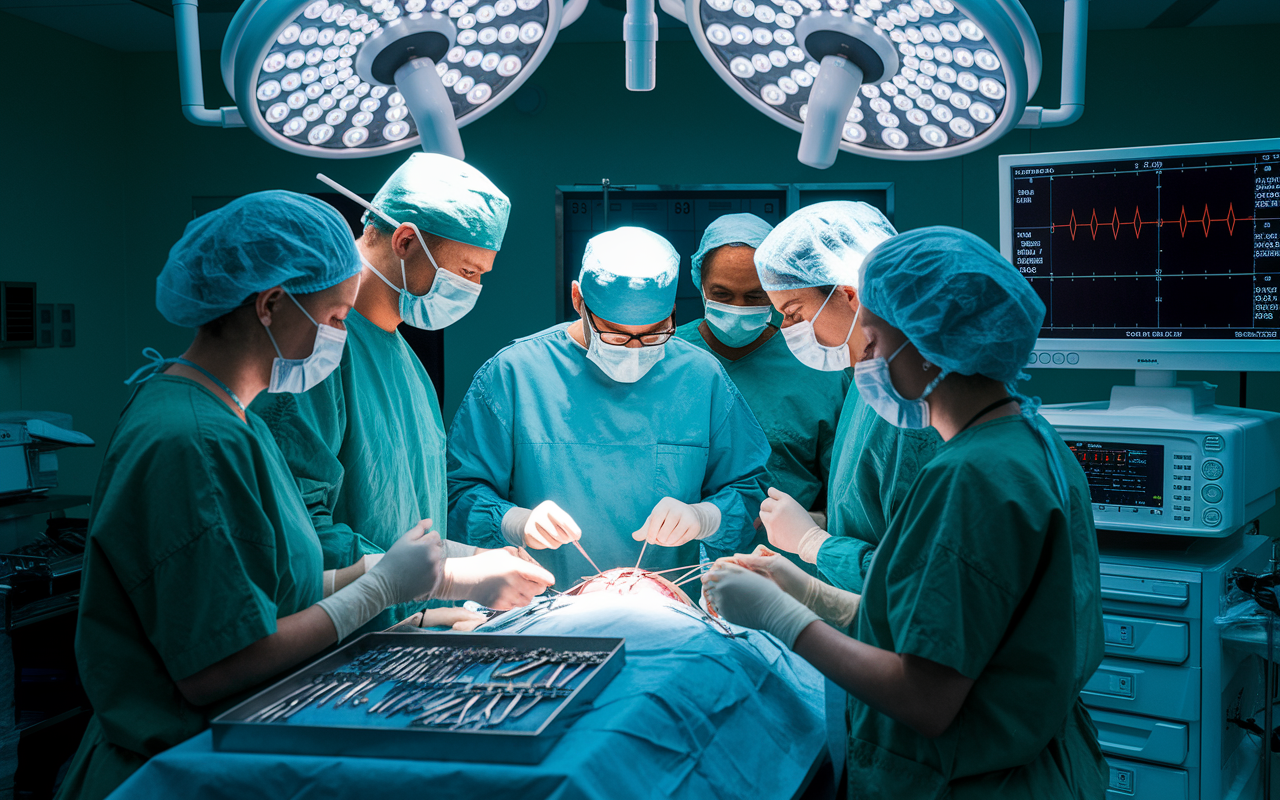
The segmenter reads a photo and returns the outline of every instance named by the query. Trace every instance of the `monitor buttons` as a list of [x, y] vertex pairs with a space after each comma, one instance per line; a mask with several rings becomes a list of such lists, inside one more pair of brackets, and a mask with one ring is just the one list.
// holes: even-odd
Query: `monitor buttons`
[[1066, 359], [1064, 353], [1053, 353], [1052, 356], [1052, 363], [1059, 365], [1064, 364]]
[[1219, 452], [1223, 450], [1225, 445], [1222, 437], [1218, 435], [1207, 435], [1203, 441], [1203, 449], [1207, 452]]
[[1223, 465], [1218, 461], [1210, 459], [1203, 462], [1201, 472], [1204, 478], [1211, 480], [1217, 480], [1221, 478], [1224, 472]]
[[1217, 509], [1211, 508], [1205, 510], [1202, 515], [1202, 519], [1205, 524], [1211, 526], [1217, 526], [1222, 520], [1222, 513]]
[[1201, 495], [1204, 500], [1209, 503], [1217, 503], [1221, 501], [1223, 497], [1223, 491], [1219, 485], [1215, 484], [1206, 484], [1201, 491]]
[[1074, 365], [1079, 362], [1079, 355], [1076, 353], [1068, 353], [1066, 356], [1066, 360], [1068, 364]]

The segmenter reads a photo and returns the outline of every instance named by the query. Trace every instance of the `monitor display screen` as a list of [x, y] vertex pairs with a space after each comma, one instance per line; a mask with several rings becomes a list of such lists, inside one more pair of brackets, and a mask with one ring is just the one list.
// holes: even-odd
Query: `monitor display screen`
[[1278, 339], [1280, 324], [1280, 150], [1173, 156], [1171, 148], [1111, 152], [1113, 160], [1082, 160], [1086, 153], [1017, 157], [1003, 181], [1012, 241], [1006, 240], [1006, 254], [1037, 290], [1047, 310], [1040, 338], [1126, 342], [1194, 340], [1223, 342]]
[[1164, 447], [1160, 445], [1142, 445], [1123, 443], [1088, 441], [1067, 441], [1068, 446], [1075, 455], [1088, 480], [1091, 498], [1094, 503], [1120, 506], [1161, 508], [1164, 504]]

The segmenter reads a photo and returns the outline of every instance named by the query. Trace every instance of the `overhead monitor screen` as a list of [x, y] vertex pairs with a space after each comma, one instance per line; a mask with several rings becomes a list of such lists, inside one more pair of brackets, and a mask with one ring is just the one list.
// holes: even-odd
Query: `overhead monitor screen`
[[1212, 339], [1223, 340], [1276, 339], [1280, 328], [1280, 151], [1141, 160], [1017, 165], [1011, 169], [1013, 262], [1032, 283], [1048, 309], [1041, 338], [1098, 339]]

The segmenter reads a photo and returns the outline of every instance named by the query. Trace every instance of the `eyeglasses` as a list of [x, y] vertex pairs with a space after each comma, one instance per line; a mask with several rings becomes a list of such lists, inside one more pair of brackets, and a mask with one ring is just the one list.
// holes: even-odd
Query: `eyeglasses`
[[632, 340], [638, 340], [643, 347], [664, 345], [675, 333], [675, 328], [663, 331], [640, 334], [631, 334], [613, 331], [601, 331], [596, 324], [594, 316], [588, 307], [586, 310], [587, 318], [592, 329], [603, 343], [614, 346], [627, 346]]

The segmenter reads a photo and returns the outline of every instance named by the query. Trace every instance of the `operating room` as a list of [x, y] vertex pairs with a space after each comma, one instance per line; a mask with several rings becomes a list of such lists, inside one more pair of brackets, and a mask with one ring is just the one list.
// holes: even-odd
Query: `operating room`
[[10, 102], [0, 125], [5, 244], [0, 280], [0, 798], [300, 797], [745, 798], [1038, 797], [1234, 800], [1280, 797], [1280, 588], [1280, 109], [1266, 64], [1280, 37], [1280, 2], [1261, 0], [459, 0], [0, 0]]

